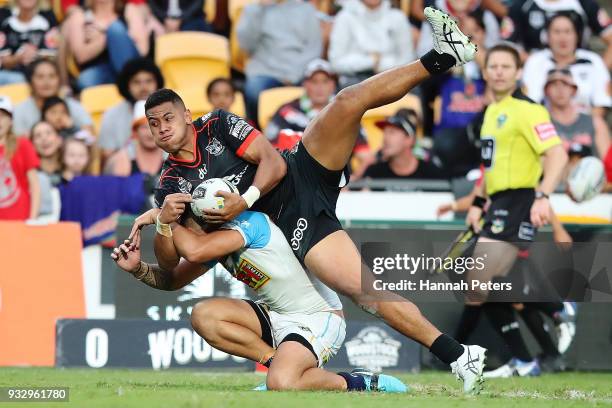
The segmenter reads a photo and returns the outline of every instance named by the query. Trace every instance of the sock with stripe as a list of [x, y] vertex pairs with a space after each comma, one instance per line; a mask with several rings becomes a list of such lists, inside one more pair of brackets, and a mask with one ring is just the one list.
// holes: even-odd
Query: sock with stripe
[[352, 374], [345, 372], [338, 372], [337, 374], [343, 377], [347, 384], [347, 391], [362, 391], [366, 390], [366, 383], [364, 378], [360, 375], [356, 374]]

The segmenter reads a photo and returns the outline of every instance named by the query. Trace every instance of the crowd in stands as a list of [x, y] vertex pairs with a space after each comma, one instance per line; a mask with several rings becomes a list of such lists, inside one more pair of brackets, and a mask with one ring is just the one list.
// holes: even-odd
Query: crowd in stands
[[[460, 179], [479, 166], [479, 124], [491, 97], [483, 74], [486, 49], [502, 41], [512, 42], [521, 53], [524, 65], [520, 82], [525, 95], [547, 107], [567, 149], [577, 158], [592, 154], [606, 161], [612, 182], [612, 158], [608, 114], [612, 105], [610, 75], [612, 64], [612, 23], [600, 0], [415, 0], [397, 3], [391, 0], [17, 0], [0, 0], [0, 75], [0, 219], [33, 220], [73, 219], [91, 226], [87, 238], [104, 237], [120, 212], [146, 209], [165, 155], [154, 143], [144, 115], [144, 100], [154, 91], [165, 86], [176, 88], [194, 115], [221, 108], [246, 117], [279, 149], [292, 149], [310, 122], [343, 88], [360, 82], [377, 73], [412, 61], [432, 48], [431, 28], [421, 12], [425, 6], [434, 6], [450, 13], [480, 49], [475, 61], [427, 81], [413, 92], [416, 103], [398, 101], [393, 112], [360, 129], [352, 161], [353, 179], [368, 178]], [[88, 211], [75, 192], [106, 202], [99, 219], [79, 213]], [[137, 203], [127, 204], [117, 191], [135, 185]], [[161, 39], [181, 35], [173, 50], [160, 49]], [[86, 94], [94, 95], [100, 90], [96, 109], [86, 99]], [[198, 86], [180, 88], [178, 79]], [[165, 58], [174, 53], [177, 61], [173, 66]], [[199, 70], [184, 68], [191, 64]]]

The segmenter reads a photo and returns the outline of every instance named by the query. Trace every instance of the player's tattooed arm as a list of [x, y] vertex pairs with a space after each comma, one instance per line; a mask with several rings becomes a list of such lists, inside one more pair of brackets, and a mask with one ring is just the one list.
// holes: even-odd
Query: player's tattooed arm
[[149, 286], [157, 289], [170, 291], [179, 289], [190, 283], [198, 277], [205, 273], [208, 269], [199, 264], [195, 264], [183, 259], [173, 269], [165, 269], [155, 264], [149, 264], [142, 261], [140, 251], [140, 234], [139, 232], [130, 240], [125, 240], [123, 244], [114, 249], [111, 256], [120, 268], [131, 274], [136, 278]]
[[164, 270], [157, 265], [149, 264], [141, 261], [138, 268], [132, 273], [135, 278], [153, 288], [164, 290], [173, 290], [172, 277], [172, 273]]
[[173, 236], [174, 244], [179, 254], [189, 262], [201, 264], [216, 260], [238, 250], [244, 246], [244, 240], [239, 232], [232, 230], [220, 230], [209, 233], [198, 233], [177, 224], [173, 224]]

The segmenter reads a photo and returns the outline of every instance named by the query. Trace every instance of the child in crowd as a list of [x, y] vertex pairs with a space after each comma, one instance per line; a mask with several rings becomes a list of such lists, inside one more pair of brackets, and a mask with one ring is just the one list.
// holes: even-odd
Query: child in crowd
[[22, 220], [33, 219], [38, 216], [40, 201], [40, 189], [36, 169], [39, 165], [39, 161], [35, 151], [29, 139], [25, 138], [17, 138], [12, 131], [13, 121], [13, 107], [9, 97], [0, 96], [0, 220]]
[[45, 121], [40, 121], [32, 127], [30, 134], [32, 142], [40, 160], [39, 169], [49, 176], [53, 185], [58, 185], [61, 177], [61, 163], [63, 139], [52, 125]]
[[224, 78], [217, 78], [212, 81], [209, 84], [206, 91], [207, 98], [212, 107], [211, 110], [222, 109], [229, 112], [235, 100], [235, 88], [230, 79]]
[[79, 133], [74, 137], [71, 137], [65, 140], [62, 159], [62, 181], [65, 183], [71, 182], [74, 177], [90, 174], [90, 167], [92, 156], [91, 147], [94, 141], [87, 134]]
[[52, 125], [62, 138], [67, 138], [75, 135], [80, 129], [75, 125], [70, 113], [69, 108], [65, 100], [57, 96], [53, 96], [46, 99], [43, 104], [42, 111], [42, 119]]
[[35, 150], [38, 155], [40, 162], [37, 173], [40, 187], [40, 203], [39, 220], [49, 222], [56, 222], [59, 218], [60, 203], [59, 194], [56, 187], [61, 183], [61, 162], [63, 139], [58, 133], [52, 125], [44, 121], [40, 121], [31, 128], [30, 137]]

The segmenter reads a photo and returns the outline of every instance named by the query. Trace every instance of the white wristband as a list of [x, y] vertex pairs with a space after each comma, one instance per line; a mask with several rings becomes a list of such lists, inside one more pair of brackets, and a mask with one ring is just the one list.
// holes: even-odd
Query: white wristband
[[248, 208], [251, 208], [254, 203], [259, 199], [260, 195], [261, 194], [259, 189], [258, 188], [254, 186], [250, 186], [244, 194], [242, 194], [243, 199], [246, 201]]
[[156, 218], [156, 232], [166, 237], [172, 237], [172, 230], [170, 226], [170, 224], [164, 224], [160, 222], [159, 215]]

